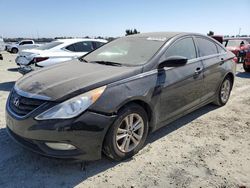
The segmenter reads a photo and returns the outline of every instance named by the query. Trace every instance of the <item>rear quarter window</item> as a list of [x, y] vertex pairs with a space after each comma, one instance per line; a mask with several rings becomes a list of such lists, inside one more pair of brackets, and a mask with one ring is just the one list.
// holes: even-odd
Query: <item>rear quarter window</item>
[[70, 45], [65, 48], [66, 49], [73, 52], [89, 52], [93, 50], [93, 47], [91, 42], [89, 41], [85, 41], [83, 42], [78, 42]]
[[74, 44], [68, 46], [64, 49], [66, 49], [72, 52], [75, 52]]

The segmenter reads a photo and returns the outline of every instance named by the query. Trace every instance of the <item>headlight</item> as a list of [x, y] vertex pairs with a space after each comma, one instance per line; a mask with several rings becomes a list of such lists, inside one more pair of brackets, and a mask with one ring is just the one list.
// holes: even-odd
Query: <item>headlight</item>
[[98, 88], [85, 93], [68, 100], [53, 107], [44, 112], [36, 117], [34, 118], [37, 120], [59, 119], [67, 119], [75, 117], [84, 111], [98, 99], [104, 91], [106, 87], [107, 86], [103, 86], [103, 87]]

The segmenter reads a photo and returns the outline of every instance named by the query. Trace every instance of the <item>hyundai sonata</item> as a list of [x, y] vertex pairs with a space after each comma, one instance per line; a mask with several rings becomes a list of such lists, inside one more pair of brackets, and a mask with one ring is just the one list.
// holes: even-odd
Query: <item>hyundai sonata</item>
[[70, 158], [84, 160], [95, 160], [101, 158], [102, 153], [115, 160], [121, 160], [131, 157], [142, 148], [149, 133], [154, 131], [178, 118], [207, 104], [212, 102], [220, 106], [226, 105], [233, 85], [235, 70], [234, 55], [212, 38], [200, 34], [167, 32], [165, 33], [151, 33], [139, 34], [120, 38], [103, 46], [79, 59], [42, 69], [29, 74], [17, 81], [9, 96], [6, 107], [6, 119], [8, 132], [15, 140], [24, 146], [42, 155], [60, 158]]

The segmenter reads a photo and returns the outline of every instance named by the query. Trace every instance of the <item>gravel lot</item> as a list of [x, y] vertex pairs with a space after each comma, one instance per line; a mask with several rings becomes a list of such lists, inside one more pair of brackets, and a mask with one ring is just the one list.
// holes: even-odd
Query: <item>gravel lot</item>
[[81, 171], [80, 164], [76, 164], [64, 161], [45, 158], [24, 149], [11, 140], [7, 134], [4, 115], [6, 99], [16, 80], [21, 77], [14, 62], [15, 55], [4, 53], [4, 61], [0, 61], [0, 187], [103, 187], [195, 187], [250, 187], [250, 75], [244, 72], [241, 65], [238, 65], [235, 83], [230, 100], [226, 106], [219, 108], [212, 105], [208, 105], [182, 118], [150, 135], [143, 150], [130, 160], [121, 163], [109, 161], [105, 158], [101, 160], [87, 163], [85, 170]]

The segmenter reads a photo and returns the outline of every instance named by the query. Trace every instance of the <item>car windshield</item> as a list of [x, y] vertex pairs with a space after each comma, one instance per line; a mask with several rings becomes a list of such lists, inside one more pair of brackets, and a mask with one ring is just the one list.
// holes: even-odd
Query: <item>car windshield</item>
[[223, 42], [226, 46], [227, 47], [236, 47], [240, 46], [241, 43], [244, 42], [244, 44], [248, 44], [248, 42], [244, 40], [228, 40], [227, 44], [225, 41], [225, 43]]
[[141, 65], [146, 63], [161, 47], [166, 41], [166, 38], [161, 38], [139, 37], [124, 37], [115, 40], [101, 47], [89, 54], [84, 57], [84, 59], [88, 62], [113, 62], [118, 63], [122, 65], [133, 66]]
[[54, 41], [55, 42], [51, 42], [43, 45], [37, 48], [39, 50], [48, 50], [53, 48], [61, 44], [62, 44], [62, 42]]

